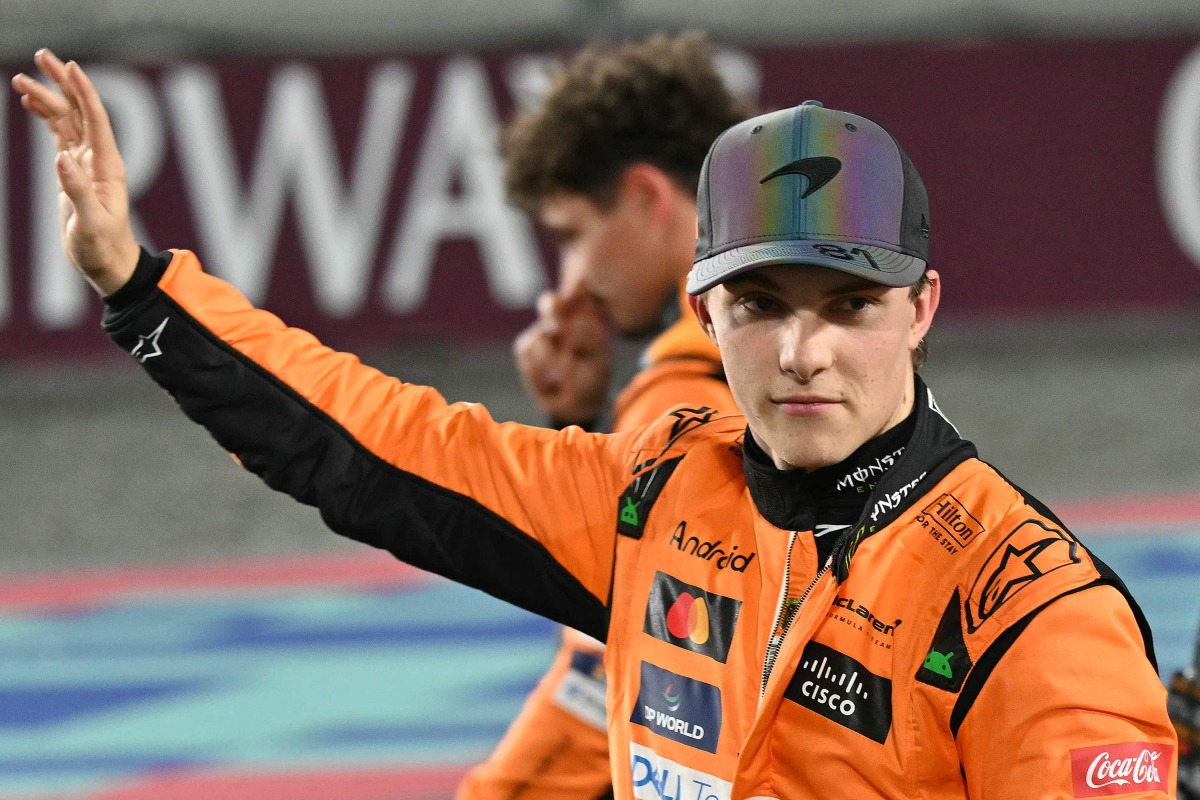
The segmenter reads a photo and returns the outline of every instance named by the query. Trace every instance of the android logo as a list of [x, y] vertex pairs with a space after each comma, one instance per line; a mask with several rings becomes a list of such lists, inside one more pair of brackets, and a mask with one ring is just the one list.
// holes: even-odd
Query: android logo
[[943, 654], [935, 650], [931, 650], [926, 657], [922, 667], [943, 676], [947, 678], [953, 679], [953, 673], [950, 665], [949, 660], [954, 654], [953, 652]]
[[624, 508], [620, 510], [620, 522], [631, 525], [637, 525], [639, 521], [638, 516], [638, 507], [641, 503], [634, 503], [631, 498], [625, 498], [626, 504]]

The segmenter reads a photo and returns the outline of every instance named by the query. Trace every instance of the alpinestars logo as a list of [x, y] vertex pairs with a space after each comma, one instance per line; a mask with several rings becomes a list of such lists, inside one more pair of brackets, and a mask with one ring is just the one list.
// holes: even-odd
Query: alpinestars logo
[[700, 407], [696, 408], [685, 408], [672, 411], [669, 415], [675, 418], [668, 442], [668, 446], [674, 443], [687, 432], [695, 428], [709, 423], [716, 416], [717, 411], [708, 407]]
[[144, 364], [148, 359], [162, 355], [162, 351], [159, 345], [159, 340], [170, 318], [164, 318], [160, 324], [148, 335], [139, 335], [137, 344], [131, 349], [130, 353], [139, 363]]
[[1138, 742], [1130, 742], [1074, 749], [1070, 750], [1074, 795], [1078, 799], [1158, 791], [1167, 792], [1167, 779], [1174, 750], [1172, 745]]
[[715, 686], [671, 672], [642, 661], [640, 689], [630, 722], [644, 727], [661, 736], [715, 754], [720, 734], [722, 714], [720, 689]]
[[646, 610], [644, 632], [658, 639], [709, 657], [721, 663], [726, 662], [741, 606], [740, 601], [705, 591], [660, 572], [655, 576]]
[[1050, 528], [1035, 520], [1031, 520], [1022, 524], [999, 544], [989, 557], [977, 576], [968, 597], [966, 616], [968, 632], [973, 633], [988, 619], [1036, 580], [1052, 572], [1082, 563], [1078, 541], [1065, 532]]
[[879, 743], [885, 743], [890, 729], [892, 712], [890, 680], [871, 672], [855, 659], [818, 642], [809, 642], [802, 653], [800, 665], [785, 692], [786, 698], [832, 721]]

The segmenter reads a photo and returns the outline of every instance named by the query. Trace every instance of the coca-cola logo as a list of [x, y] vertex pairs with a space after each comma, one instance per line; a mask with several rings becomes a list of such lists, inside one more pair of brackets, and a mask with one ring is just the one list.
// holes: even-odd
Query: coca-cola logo
[[1074, 749], [1071, 753], [1074, 793], [1076, 798], [1088, 798], [1127, 794], [1137, 791], [1166, 791], [1170, 764], [1174, 750], [1174, 746], [1142, 742], [1131, 742]]

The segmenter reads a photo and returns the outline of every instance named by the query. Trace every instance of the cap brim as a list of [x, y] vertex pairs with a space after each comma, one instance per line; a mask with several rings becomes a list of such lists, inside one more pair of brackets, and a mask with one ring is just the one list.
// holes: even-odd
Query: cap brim
[[909, 286], [919, 280], [928, 265], [923, 259], [875, 246], [837, 241], [806, 240], [802, 241], [758, 243], [735, 248], [696, 262], [689, 274], [686, 290], [689, 294], [697, 295], [738, 275], [763, 266], [782, 264], [800, 264], [826, 267], [861, 277], [876, 283], [895, 288]]

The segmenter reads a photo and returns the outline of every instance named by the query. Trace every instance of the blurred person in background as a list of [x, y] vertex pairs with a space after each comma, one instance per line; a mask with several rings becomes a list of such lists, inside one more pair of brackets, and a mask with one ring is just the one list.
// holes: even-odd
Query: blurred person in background
[[[511, 121], [502, 139], [508, 197], [550, 231], [560, 251], [559, 287], [539, 298], [537, 319], [515, 340], [514, 352], [524, 384], [555, 428], [575, 424], [594, 431], [605, 414], [613, 359], [608, 328], [624, 336], [657, 335], [642, 356], [639, 373], [616, 397], [611, 428], [628, 431], [660, 417], [676, 405], [734, 410], [718, 352], [687, 307], [683, 287], [695, 253], [697, 183], [705, 154], [719, 133], [753, 114], [750, 106], [732, 96], [716, 70], [712, 52], [700, 34], [675, 37], [658, 36], [639, 43], [587, 49], [559, 68], [540, 107]], [[469, 772], [458, 796], [464, 800], [537, 799], [590, 800], [611, 795], [602, 643], [573, 629], [566, 629], [556, 659], [489, 760]]]
[[1200, 630], [1196, 637], [1192, 664], [1174, 673], [1168, 687], [1168, 709], [1171, 720], [1179, 739], [1179, 777], [1178, 800], [1200, 800]]
[[699, 241], [685, 290], [706, 335], [718, 345], [731, 393], [744, 415], [681, 407], [639, 429], [603, 434], [498, 423], [477, 403], [448, 404], [434, 389], [390, 378], [254, 306], [185, 250], [148, 253], [133, 236], [124, 166], [104, 107], [84, 71], [42, 50], [36, 62], [62, 93], [21, 74], [12, 85], [55, 137], [62, 241], [69, 260], [105, 300], [104, 330], [197, 422], [267, 484], [319, 509], [330, 529], [606, 641], [607, 718], [615, 798], [721, 800], [1074, 797], [1174, 797], [1178, 747], [1145, 618], [1123, 583], [1038, 501], [1006, 480], [945, 417], [916, 369], [940, 301], [942, 276], [928, 264], [929, 203], [920, 176], [890, 133], [869, 119], [810, 102], [750, 119], [720, 134], [704, 160], [697, 198]]

